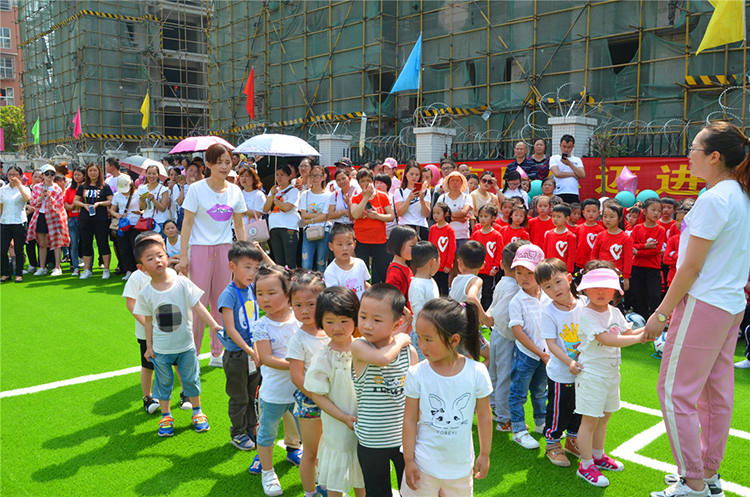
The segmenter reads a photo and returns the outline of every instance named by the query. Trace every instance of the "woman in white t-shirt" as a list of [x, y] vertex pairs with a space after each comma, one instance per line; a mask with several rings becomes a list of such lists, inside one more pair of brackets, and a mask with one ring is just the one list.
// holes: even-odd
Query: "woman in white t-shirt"
[[117, 179], [116, 188], [109, 211], [112, 217], [118, 219], [126, 217], [130, 224], [129, 228], [124, 231], [118, 229], [115, 241], [117, 245], [118, 253], [121, 257], [120, 264], [120, 268], [126, 272], [123, 281], [127, 281], [133, 272], [137, 271], [136, 261], [133, 255], [135, 244], [135, 239], [139, 232], [133, 228], [140, 218], [141, 213], [139, 199], [135, 192], [135, 188], [129, 175], [125, 174], [121, 174]]
[[154, 230], [158, 233], [162, 233], [162, 225], [169, 217], [169, 204], [170, 200], [169, 188], [162, 185], [159, 181], [159, 166], [153, 165], [146, 168], [146, 182], [137, 188], [135, 195], [138, 197], [140, 204], [140, 209], [143, 213], [143, 217], [148, 218], [153, 218], [155, 223]]
[[256, 171], [251, 166], [242, 166], [239, 171], [239, 184], [248, 210], [244, 213], [247, 219], [263, 216], [263, 207], [267, 199], [262, 189], [262, 183]]
[[[313, 269], [313, 264], [319, 272], [324, 272], [327, 264], [330, 223], [328, 219], [329, 206], [334, 192], [327, 191], [324, 187], [326, 176], [323, 166], [317, 165], [312, 167], [309, 175], [311, 188], [302, 192], [299, 205], [304, 229], [302, 243], [302, 268], [307, 269]], [[310, 240], [309, 235], [311, 227], [315, 230], [323, 229], [324, 233], [322, 237], [315, 240]]]
[[330, 204], [329, 211], [329, 219], [335, 223], [352, 224], [353, 222], [350, 216], [350, 199], [361, 191], [356, 183], [351, 181], [348, 172], [344, 169], [338, 169], [334, 175], [334, 179], [337, 189], [333, 189], [333, 197]]
[[662, 302], [648, 319], [645, 330], [651, 340], [660, 336], [671, 313], [661, 364], [658, 391], [666, 428], [680, 476], [671, 488], [655, 495], [711, 495], [722, 493], [718, 470], [724, 456], [732, 415], [734, 396], [733, 360], [739, 326], [746, 306], [742, 287], [747, 288], [750, 263], [750, 155], [747, 151], [750, 141], [735, 125], [721, 120], [706, 126], [693, 140], [689, 155], [691, 175], [705, 180], [707, 188], [683, 220], [676, 274]]
[[11, 270], [8, 252], [12, 240], [16, 256], [15, 273], [15, 282], [23, 281], [22, 275], [24, 267], [24, 247], [26, 235], [25, 223], [27, 222], [27, 216], [25, 210], [25, 205], [31, 198], [31, 191], [21, 183], [22, 169], [18, 166], [13, 165], [7, 171], [8, 183], [0, 189], [0, 258], [2, 281], [8, 281], [11, 276]]
[[[428, 182], [422, 182], [422, 167], [414, 160], [408, 160], [403, 175], [403, 181], [400, 187], [396, 189], [394, 195], [395, 207], [398, 217], [398, 224], [412, 227], [418, 233], [420, 240], [427, 240], [429, 234], [427, 219], [430, 215], [431, 199], [429, 191], [430, 186]], [[416, 184], [420, 188], [415, 188]]]
[[470, 195], [467, 193], [468, 187], [467, 180], [462, 174], [457, 171], [453, 171], [442, 180], [442, 186], [446, 193], [440, 195], [438, 202], [444, 202], [450, 207], [452, 220], [450, 224], [454, 229], [456, 237], [456, 250], [469, 239], [469, 221], [472, 215], [473, 207], [473, 202]]
[[[243, 214], [247, 209], [239, 187], [225, 180], [232, 166], [231, 153], [226, 146], [219, 144], [212, 144], [205, 153], [207, 166], [211, 172], [210, 177], [192, 184], [183, 203], [184, 217], [181, 234], [179, 271], [183, 274], [189, 275], [190, 279], [204, 291], [201, 301], [205, 305], [209, 304], [214, 320], [221, 319], [217, 299], [232, 279], [228, 266], [228, 254], [232, 241], [232, 229], [233, 225], [237, 240], [245, 240]], [[221, 367], [221, 356], [223, 348], [214, 331], [210, 335], [211, 352], [212, 356], [209, 365]], [[196, 351], [199, 355], [206, 324], [194, 313], [193, 320], [193, 329]]]
[[276, 183], [271, 189], [263, 208], [264, 212], [270, 213], [268, 220], [270, 235], [269, 242], [274, 260], [280, 265], [284, 265], [293, 270], [297, 267], [297, 251], [299, 243], [299, 230], [300, 216], [298, 212], [300, 193], [290, 182], [292, 178], [292, 170], [287, 164], [278, 168], [276, 172]]
[[177, 167], [172, 167], [168, 170], [170, 181], [170, 197], [169, 218], [175, 221], [179, 229], [181, 225], [184, 214], [181, 203], [184, 199], [184, 187], [186, 182], [186, 178]]

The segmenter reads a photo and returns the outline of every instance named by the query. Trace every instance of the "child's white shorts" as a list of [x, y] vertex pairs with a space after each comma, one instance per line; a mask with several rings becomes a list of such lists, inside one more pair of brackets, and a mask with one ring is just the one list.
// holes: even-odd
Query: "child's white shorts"
[[469, 497], [473, 495], [473, 475], [471, 474], [465, 477], [456, 479], [438, 479], [421, 471], [421, 476], [418, 490], [414, 491], [406, 484], [406, 477], [404, 474], [400, 492], [402, 497]]
[[576, 405], [575, 412], [582, 415], [593, 417], [603, 417], [605, 413], [611, 413], [620, 409], [620, 376], [619, 371], [616, 376], [604, 377], [582, 371], [577, 376], [575, 387]]

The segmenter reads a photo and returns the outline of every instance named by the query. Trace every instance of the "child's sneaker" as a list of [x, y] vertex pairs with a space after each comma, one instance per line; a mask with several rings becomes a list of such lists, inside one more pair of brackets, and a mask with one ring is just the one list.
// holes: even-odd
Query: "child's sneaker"
[[171, 416], [165, 416], [160, 419], [159, 424], [158, 435], [162, 437], [169, 437], [173, 436], [174, 432], [174, 427], [173, 429], [174, 421]]
[[328, 497], [327, 489], [322, 488], [320, 485], [316, 485], [316, 489], [317, 493], [318, 494], [322, 497]]
[[545, 426], [545, 424], [540, 424], [542, 425], [535, 425], [534, 432], [538, 434], [544, 434]]
[[256, 454], [254, 458], [252, 463], [248, 469], [248, 473], [256, 475], [260, 475], [262, 471], [262, 468], [260, 463], [259, 456]]
[[683, 478], [680, 478], [680, 480], [662, 491], [651, 493], [651, 497], [711, 497], [712, 495], [708, 484], [704, 484], [703, 490], [699, 491], [695, 491], [688, 486]]
[[604, 454], [602, 458], [598, 459], [594, 457], [594, 464], [600, 469], [611, 471], [623, 471], [624, 467], [623, 463], [619, 462]]
[[188, 397], [184, 395], [184, 392], [180, 392], [180, 409], [183, 410], [192, 410], [193, 406]]
[[223, 362], [222, 358], [223, 354], [222, 354], [218, 356], [211, 355], [208, 365], [212, 367], [217, 367], [222, 368], [223, 366]]
[[231, 438], [231, 444], [237, 448], [244, 451], [249, 451], [255, 449], [255, 444], [252, 440], [247, 434], [244, 434]]
[[497, 423], [496, 430], [500, 432], [511, 432], [512, 430], [511, 422], [510, 420], [506, 421], [508, 422], [502, 423], [498, 421]]
[[568, 453], [580, 459], [580, 451], [577, 442], [577, 437], [572, 437], [566, 436], [563, 450]]
[[513, 434], [513, 441], [517, 443], [523, 447], [523, 448], [532, 450], [534, 449], [538, 449], [540, 445], [537, 440], [532, 437], [527, 430], [526, 430]]
[[606, 487], [609, 485], [609, 481], [599, 470], [595, 464], [590, 465], [588, 468], [584, 468], [581, 462], [578, 469], [576, 474], [583, 479], [589, 483], [597, 487]]
[[296, 449], [291, 451], [287, 451], [287, 454], [286, 461], [294, 465], [295, 466], [299, 466], [302, 454], [302, 449]]
[[[711, 497], [724, 497], [724, 493], [722, 488], [720, 475], [718, 473], [710, 478], [704, 478], [704, 482], [708, 485]], [[681, 479], [680, 475], [674, 474], [666, 474], [664, 480], [666, 485], [671, 486], [679, 482]]]
[[277, 476], [274, 470], [270, 470], [262, 473], [262, 482], [264, 493], [268, 496], [278, 496], [282, 495], [283, 491]]
[[210, 428], [205, 413], [200, 412], [192, 417], [192, 421], [194, 428], [197, 433], [208, 431]]
[[145, 396], [143, 399], [144, 410], [149, 414], [153, 414], [159, 406], [159, 402], [151, 396]]
[[552, 464], [559, 467], [570, 467], [570, 462], [565, 455], [560, 442], [554, 442], [556, 443], [546, 445], [546, 455]]

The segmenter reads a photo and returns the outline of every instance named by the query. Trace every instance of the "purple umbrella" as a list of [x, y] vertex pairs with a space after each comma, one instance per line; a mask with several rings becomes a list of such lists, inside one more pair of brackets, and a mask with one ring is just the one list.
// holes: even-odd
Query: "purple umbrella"
[[226, 146], [232, 151], [235, 147], [222, 138], [217, 136], [195, 136], [186, 138], [179, 142], [175, 147], [170, 150], [169, 154], [192, 152], [198, 152], [207, 150], [213, 144], [218, 143]]

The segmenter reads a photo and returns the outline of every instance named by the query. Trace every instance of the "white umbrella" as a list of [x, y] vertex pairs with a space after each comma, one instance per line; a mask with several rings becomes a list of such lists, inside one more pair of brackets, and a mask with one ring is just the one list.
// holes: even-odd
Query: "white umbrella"
[[319, 152], [302, 139], [291, 135], [277, 134], [261, 134], [253, 137], [247, 140], [234, 149], [233, 153], [242, 153], [252, 155], [261, 155], [281, 157], [320, 156]]
[[157, 166], [159, 173], [160, 179], [163, 180], [167, 178], [167, 172], [163, 164], [160, 162], [137, 155], [136, 155], [120, 160], [120, 166], [126, 166], [128, 170], [135, 172], [139, 175], [145, 176], [147, 168], [151, 166]]

